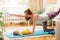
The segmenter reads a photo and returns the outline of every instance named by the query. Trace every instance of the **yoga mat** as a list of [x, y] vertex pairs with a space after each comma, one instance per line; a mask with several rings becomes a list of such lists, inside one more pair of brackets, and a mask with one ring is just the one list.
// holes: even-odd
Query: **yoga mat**
[[[48, 34], [48, 32], [40, 31], [35, 31], [33, 36], [36, 36]], [[12, 38], [18, 38], [22, 37], [21, 35], [17, 35], [9, 34], [5, 34], [7, 37]], [[23, 37], [27, 37], [30, 35], [23, 35]]]
[[[24, 37], [35, 36], [46, 35], [48, 34], [48, 32], [40, 31], [35, 31], [33, 35], [23, 35], [23, 36]], [[8, 36], [6, 37], [13, 38], [20, 38], [23, 37], [20, 35], [14, 35], [10, 33], [9, 35], [9, 33], [4, 35]], [[54, 32], [54, 31], [53, 30], [53, 32]]]

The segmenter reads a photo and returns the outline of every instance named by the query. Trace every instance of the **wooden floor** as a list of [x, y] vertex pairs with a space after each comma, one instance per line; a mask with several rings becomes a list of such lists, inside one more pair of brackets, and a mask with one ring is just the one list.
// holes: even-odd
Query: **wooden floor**
[[38, 37], [34, 38], [22, 39], [23, 40], [55, 40], [56, 39], [55, 36], [47, 36], [43, 37]]
[[[34, 38], [22, 39], [20, 40], [55, 40], [56, 39], [55, 35], [51, 36], [47, 36], [39, 37]], [[5, 25], [5, 27], [9, 27], [8, 26], [12, 27], [17, 26], [22, 26], [20, 25]], [[50, 27], [51, 27], [51, 26], [50, 25]]]

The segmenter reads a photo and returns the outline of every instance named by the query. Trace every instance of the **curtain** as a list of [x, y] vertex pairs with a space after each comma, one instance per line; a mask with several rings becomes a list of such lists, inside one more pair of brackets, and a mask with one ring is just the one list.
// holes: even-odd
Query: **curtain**
[[34, 12], [35, 11], [43, 8], [43, 0], [29, 0], [29, 5], [30, 9]]

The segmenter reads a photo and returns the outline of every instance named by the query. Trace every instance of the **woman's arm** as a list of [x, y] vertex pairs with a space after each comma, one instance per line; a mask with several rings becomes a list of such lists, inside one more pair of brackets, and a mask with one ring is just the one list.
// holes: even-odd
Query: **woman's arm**
[[36, 23], [37, 19], [37, 15], [34, 15], [33, 18], [33, 34], [34, 34]]
[[24, 15], [20, 15], [12, 14], [8, 14], [14, 16], [25, 17]]

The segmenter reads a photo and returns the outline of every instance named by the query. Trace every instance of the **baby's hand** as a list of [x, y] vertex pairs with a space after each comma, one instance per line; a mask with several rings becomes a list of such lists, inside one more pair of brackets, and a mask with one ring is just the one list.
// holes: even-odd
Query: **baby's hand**
[[35, 34], [33, 32], [30, 34], [28, 35], [32, 36]]

